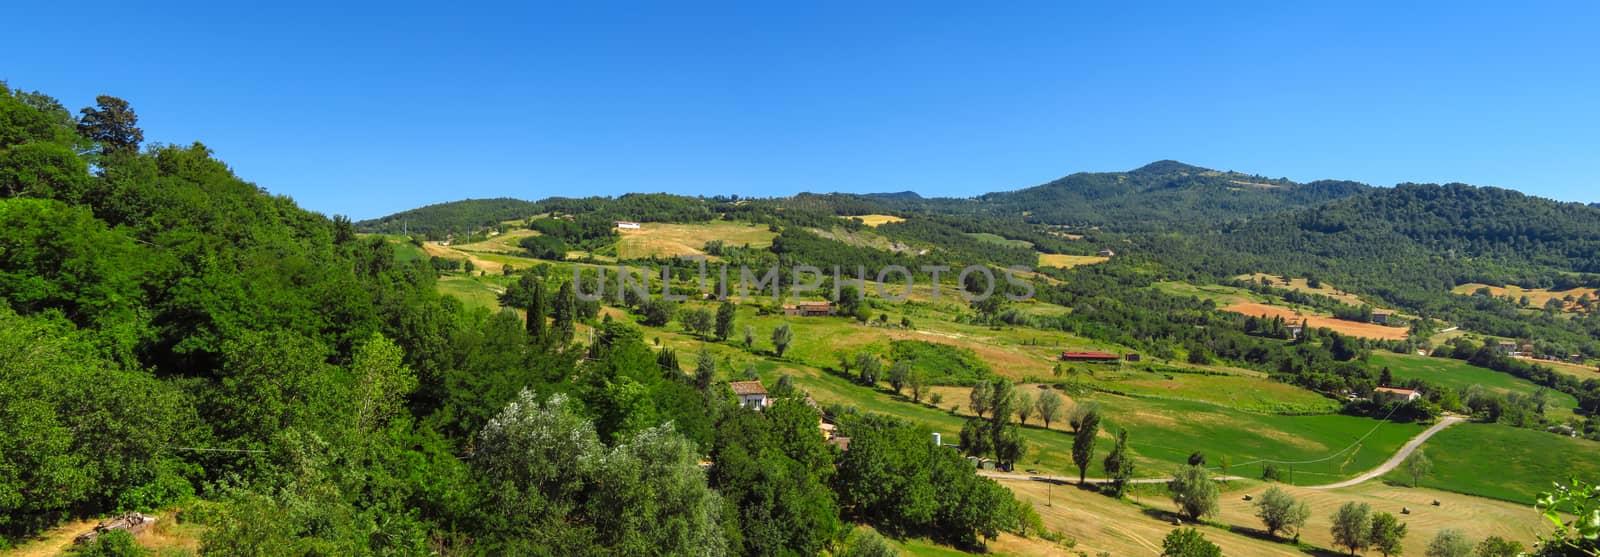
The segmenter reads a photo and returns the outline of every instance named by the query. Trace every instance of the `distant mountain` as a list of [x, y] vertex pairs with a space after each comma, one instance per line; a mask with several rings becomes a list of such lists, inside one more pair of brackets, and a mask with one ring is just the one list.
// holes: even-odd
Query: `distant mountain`
[[920, 195], [913, 191], [908, 191], [885, 193], [874, 193], [864, 194], [864, 197], [886, 200], [903, 201], [915, 201], [925, 199]]
[[1023, 216], [1031, 222], [1094, 227], [1126, 232], [1200, 229], [1230, 221], [1254, 218], [1366, 193], [1374, 189], [1361, 183], [1345, 181], [1321, 181], [1304, 184], [1242, 173], [1218, 171], [1164, 159], [1128, 172], [1079, 173], [1026, 189], [977, 196], [978, 206], [968, 206], [963, 209]]
[[533, 202], [511, 198], [496, 198], [492, 199], [471, 199], [430, 205], [356, 223], [357, 231], [396, 234], [404, 232], [416, 233], [443, 232], [464, 232], [470, 229], [491, 226], [503, 221], [524, 218], [538, 212], [539, 205]]
[[1600, 208], [1533, 197], [1511, 190], [1463, 185], [1404, 184], [1365, 195], [1225, 227], [1212, 233], [1189, 236], [1190, 245], [1172, 249], [1167, 259], [1186, 258], [1199, 268], [1226, 275], [1263, 271], [1294, 276], [1316, 276], [1350, 290], [1378, 294], [1393, 303], [1424, 311], [1440, 308], [1440, 294], [1463, 283], [1516, 284], [1530, 287], [1573, 286], [1589, 280], [1571, 273], [1600, 273]]

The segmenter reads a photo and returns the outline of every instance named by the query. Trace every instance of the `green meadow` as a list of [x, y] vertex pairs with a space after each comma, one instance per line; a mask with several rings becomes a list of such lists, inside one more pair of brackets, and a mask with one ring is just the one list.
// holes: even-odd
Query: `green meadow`
[[[1532, 505], [1538, 493], [1552, 490], [1552, 481], [1576, 477], [1590, 483], [1600, 483], [1600, 443], [1557, 435], [1552, 433], [1497, 424], [1464, 423], [1443, 430], [1428, 440], [1422, 448], [1434, 464], [1432, 473], [1421, 480], [1421, 486]], [[1412, 480], [1401, 468], [1382, 478], [1389, 482], [1407, 484]]]

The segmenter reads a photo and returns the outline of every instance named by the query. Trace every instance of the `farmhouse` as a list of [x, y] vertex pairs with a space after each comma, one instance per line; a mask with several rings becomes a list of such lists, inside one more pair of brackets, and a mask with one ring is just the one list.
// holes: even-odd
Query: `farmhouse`
[[1421, 398], [1421, 394], [1417, 390], [1385, 387], [1377, 387], [1374, 392], [1374, 398], [1378, 400], [1401, 400], [1409, 402]]
[[736, 381], [728, 383], [742, 406], [759, 410], [767, 407], [770, 403], [767, 391], [760, 381]]
[[1382, 311], [1373, 311], [1371, 318], [1371, 322], [1375, 324], [1387, 325], [1391, 316], [1391, 313]]
[[1292, 339], [1298, 339], [1303, 332], [1305, 326], [1298, 324], [1292, 324], [1284, 326]]
[[804, 301], [793, 304], [783, 306], [783, 313], [787, 316], [798, 316], [805, 317], [826, 316], [834, 314], [833, 303], [825, 301]]
[[615, 225], [617, 229], [633, 230], [637, 230], [641, 228], [640, 224], [636, 222], [622, 221], [616, 221]]
[[1500, 341], [1495, 346], [1495, 351], [1503, 355], [1512, 356], [1519, 356], [1518, 346], [1515, 341]]
[[1060, 359], [1064, 361], [1115, 361], [1120, 358], [1115, 354], [1103, 352], [1073, 352], [1070, 351], [1061, 353]]
[[1097, 252], [1097, 255], [1101, 257], [1113, 257], [1117, 254], [1112, 250], [1108, 248], [1106, 249], [1102, 249]]

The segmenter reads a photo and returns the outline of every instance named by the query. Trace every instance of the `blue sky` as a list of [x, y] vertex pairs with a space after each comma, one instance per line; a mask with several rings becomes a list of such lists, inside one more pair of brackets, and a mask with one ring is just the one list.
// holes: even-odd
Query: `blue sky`
[[148, 141], [206, 143], [241, 176], [313, 210], [369, 218], [424, 204], [473, 197], [550, 197], [661, 191], [694, 194], [785, 195], [800, 191], [901, 191], [960, 196], [1032, 186], [1075, 171], [1127, 170], [1160, 159], [1295, 179], [1346, 178], [1377, 184], [1454, 181], [1502, 186], [1562, 200], [1600, 202], [1600, 45], [1591, 28], [1600, 11], [1593, 3], [1421, 3], [1186, 2], [1137, 4], [797, 1], [771, 2], [419, 4], [118, 2], [114, 4], [33, 2], [8, 7], [0, 74], [11, 86], [50, 93], [75, 110], [103, 92], [127, 98], [139, 113]]

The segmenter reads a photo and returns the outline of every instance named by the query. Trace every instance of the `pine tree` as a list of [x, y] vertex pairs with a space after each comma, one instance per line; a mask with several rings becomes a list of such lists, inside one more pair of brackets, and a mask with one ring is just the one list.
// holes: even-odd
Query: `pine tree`
[[544, 284], [542, 280], [535, 280], [531, 294], [527, 311], [526, 327], [530, 341], [537, 345], [543, 345], [547, 340], [546, 306]]

